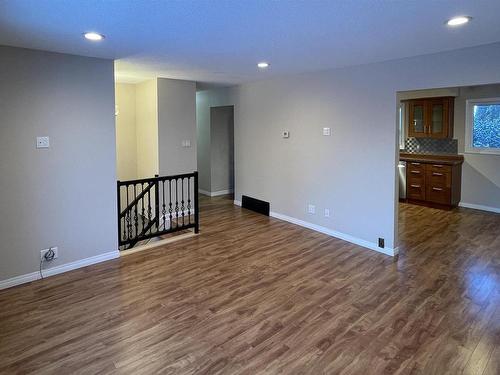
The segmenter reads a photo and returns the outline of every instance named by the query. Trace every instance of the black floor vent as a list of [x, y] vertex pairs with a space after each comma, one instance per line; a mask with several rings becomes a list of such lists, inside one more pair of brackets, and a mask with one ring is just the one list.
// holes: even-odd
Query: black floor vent
[[242, 207], [256, 212], [264, 215], [269, 216], [270, 210], [270, 206], [269, 202], [267, 202], [257, 199], [243, 195], [242, 198]]

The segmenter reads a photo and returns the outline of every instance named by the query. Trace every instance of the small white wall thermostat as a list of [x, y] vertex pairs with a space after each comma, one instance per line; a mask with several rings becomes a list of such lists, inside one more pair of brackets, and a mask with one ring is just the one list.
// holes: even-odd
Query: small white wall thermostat
[[331, 134], [331, 129], [328, 127], [324, 127], [323, 130], [323, 135], [326, 136], [330, 136]]
[[284, 130], [283, 132], [282, 130], [282, 138], [289, 138], [290, 136], [290, 134], [288, 130]]
[[48, 148], [50, 147], [50, 143], [49, 138], [48, 136], [44, 136], [40, 137], [37, 137], [36, 140], [36, 147], [37, 149]]

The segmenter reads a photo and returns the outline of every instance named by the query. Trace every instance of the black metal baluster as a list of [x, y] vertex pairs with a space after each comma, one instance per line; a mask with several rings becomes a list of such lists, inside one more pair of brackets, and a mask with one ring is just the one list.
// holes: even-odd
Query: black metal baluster
[[170, 178], [169, 181], [169, 225], [170, 231], [172, 228], [172, 217], [173, 219], [172, 212], [173, 212], [172, 207], [172, 188], [171, 184], [172, 180]]
[[118, 224], [118, 243], [119, 247], [122, 241], [121, 236], [121, 196], [120, 192], [121, 186], [120, 187], [120, 182], [118, 179], [117, 184], [117, 204]]
[[176, 177], [175, 181], [176, 191], [176, 202], [175, 206], [176, 216], [176, 229], [179, 225], [179, 216], [178, 193], [178, 180]]
[[[125, 216], [123, 218], [124, 222], [123, 223], [123, 239], [126, 240], [127, 240], [127, 233], [126, 216], [126, 209], [125, 212]], [[126, 186], [127, 185], [123, 186], [126, 187]]]
[[191, 210], [190, 212], [191, 206], [191, 201], [190, 197], [191, 197], [190, 183], [191, 177], [189, 177], [187, 178], [188, 184], [188, 195], [187, 206], [188, 220], [188, 224], [191, 224]]
[[148, 197], [147, 202], [148, 200], [148, 210], [147, 208], [148, 221], [149, 231], [151, 234], [151, 226], [149, 226], [150, 222], [151, 224], [152, 213], [151, 202], [151, 198], [150, 194], [151, 190], [149, 183], [148, 186], [148, 192], [147, 190]]
[[141, 200], [142, 216], [141, 220], [142, 222], [142, 229], [141, 233], [144, 232], [145, 226], [145, 220], [146, 220], [144, 202], [144, 194], [142, 194], [144, 191], [144, 183], [141, 183]]
[[126, 221], [127, 225], [126, 223], [128, 234], [128, 239], [130, 240], [133, 236], [132, 230], [131, 215], [131, 211], [128, 207], [129, 207], [129, 186], [127, 183], [126, 188], [127, 202], [127, 210], [125, 215]]
[[194, 207], [195, 233], [199, 233], [199, 204], [198, 183], [198, 171], [194, 172], [194, 198], [195, 202], [194, 203]]
[[[154, 216], [155, 214], [154, 221], [155, 219], [156, 232], [160, 232], [160, 207], [159, 200], [160, 196], [159, 183], [159, 176], [157, 173], [155, 176], [154, 186], [155, 190], [154, 189], [155, 200], [155, 204], [154, 211], [155, 209]], [[151, 232], [153, 228], [151, 226]]]
[[165, 232], [166, 228], [166, 213], [165, 194], [165, 180], [163, 180], [162, 183], [162, 209], [163, 225], [163, 229]]
[[134, 221], [135, 233], [135, 237], [137, 237], [139, 233], [138, 228], [138, 209], [137, 211], [138, 202], [136, 201], [137, 195], [136, 186], [137, 186], [134, 182], [133, 188], [134, 186], [134, 201], [135, 203], [133, 209], [134, 207]]
[[184, 197], [184, 177], [182, 177], [181, 180], [181, 204], [182, 222], [182, 226], [186, 225], [185, 224], [185, 220], [184, 215], [185, 217], [184, 209], [185, 211], [184, 202], [185, 204]]

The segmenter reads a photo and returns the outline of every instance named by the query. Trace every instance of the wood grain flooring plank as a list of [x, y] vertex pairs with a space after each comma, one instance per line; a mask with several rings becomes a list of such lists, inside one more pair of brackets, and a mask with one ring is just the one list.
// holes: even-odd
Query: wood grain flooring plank
[[420, 375], [439, 374], [499, 375], [500, 370], [500, 215], [461, 208], [447, 211], [405, 204], [400, 205], [400, 256], [394, 259], [332, 237], [236, 207], [228, 197], [201, 197], [201, 234], [172, 243], [0, 292], [0, 374], [376, 374]]

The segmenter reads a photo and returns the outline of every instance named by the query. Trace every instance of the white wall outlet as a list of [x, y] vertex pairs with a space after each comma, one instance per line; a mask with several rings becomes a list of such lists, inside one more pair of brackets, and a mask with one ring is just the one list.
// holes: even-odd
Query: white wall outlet
[[41, 136], [36, 138], [36, 147], [37, 149], [48, 148], [50, 147], [50, 141], [48, 136]]
[[315, 214], [315, 205], [309, 204], [308, 207], [308, 213], [311, 214]]
[[288, 130], [284, 130], [283, 132], [282, 130], [282, 138], [289, 138], [290, 136], [290, 132]]
[[40, 259], [41, 261], [45, 261], [45, 255], [51, 248], [54, 252], [54, 258], [52, 259], [57, 259], [58, 257], [58, 247], [52, 247], [50, 248], [41, 250], [40, 255]]
[[330, 136], [331, 134], [331, 129], [328, 127], [324, 127], [323, 130], [323, 135], [326, 136]]
[[328, 218], [329, 216], [330, 218], [330, 209], [326, 208], [324, 210], [324, 216]]

